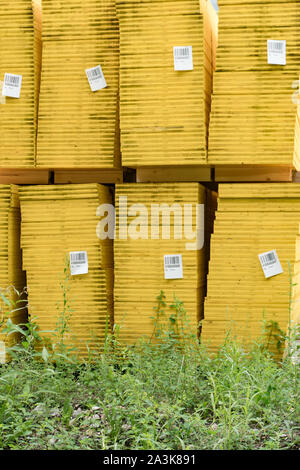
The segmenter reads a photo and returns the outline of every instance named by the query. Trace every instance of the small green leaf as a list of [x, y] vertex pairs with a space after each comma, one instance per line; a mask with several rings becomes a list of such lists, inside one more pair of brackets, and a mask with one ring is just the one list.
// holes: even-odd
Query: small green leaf
[[46, 347], [44, 345], [42, 353], [42, 357], [45, 363], [48, 361], [49, 355], [49, 354]]
[[10, 307], [11, 307], [11, 303], [1, 292], [0, 295], [5, 304], [9, 306]]

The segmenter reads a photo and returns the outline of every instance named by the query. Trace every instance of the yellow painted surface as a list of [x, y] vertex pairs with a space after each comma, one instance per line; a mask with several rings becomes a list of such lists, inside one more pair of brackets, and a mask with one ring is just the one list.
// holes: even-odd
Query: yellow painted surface
[[[293, 103], [292, 97], [297, 88], [295, 84], [299, 79], [300, 52], [299, 47], [299, 24], [300, 6], [299, 2], [273, 1], [264, 2], [238, 1], [219, 1], [219, 38], [213, 91], [209, 141], [208, 162], [215, 165], [234, 164], [284, 165], [300, 169], [300, 131], [299, 127], [300, 107]], [[268, 65], [267, 39], [286, 40], [286, 65]]]
[[[39, 112], [39, 128], [37, 146], [37, 166], [49, 168], [113, 168], [119, 165], [118, 97], [119, 73], [119, 33], [114, 0], [68, 0], [68, 2], [57, 2], [43, 0], [43, 58]], [[85, 70], [97, 66], [101, 66], [108, 87], [95, 92], [91, 91]]]
[[[82, 357], [88, 356], [87, 342], [91, 350], [99, 351], [103, 345], [106, 323], [112, 319], [113, 261], [111, 240], [101, 242], [96, 235], [96, 229], [99, 219], [96, 215], [97, 206], [103, 203], [111, 203], [111, 196], [108, 187], [95, 184], [36, 186], [22, 187], [20, 191], [22, 218], [22, 232], [21, 241], [23, 253], [23, 264], [27, 274], [27, 282], [29, 293], [30, 315], [37, 318], [40, 331], [56, 329], [62, 311], [64, 289], [60, 286], [66, 278], [65, 269], [68, 277], [65, 290], [70, 310], [66, 312], [69, 317], [69, 330], [66, 334], [66, 342], [68, 346], [74, 345], [78, 354]], [[88, 274], [71, 276], [68, 264], [70, 251], [87, 251], [88, 259]], [[41, 333], [44, 338], [50, 337], [55, 343], [55, 336], [50, 333]]]
[[[209, 1], [205, 0], [137, 1], [124, 2], [117, 0], [117, 11], [120, 24], [120, 116], [122, 161], [125, 166], [139, 167], [147, 165], [174, 165], [205, 164], [207, 160], [207, 135], [209, 118], [213, 71], [215, 64], [215, 54], [217, 31], [217, 16]], [[190, 71], [174, 71], [173, 46], [192, 46], [194, 69]]]
[[[25, 285], [25, 277], [22, 268], [20, 241], [20, 213], [18, 193], [17, 187], [12, 185], [0, 185], [0, 281], [0, 288], [3, 295], [11, 301], [15, 301], [19, 299], [15, 293], [13, 287], [21, 292]], [[7, 319], [10, 318], [14, 324], [23, 323], [26, 321], [27, 314], [25, 310], [18, 311], [10, 313], [10, 309], [1, 298], [0, 301], [0, 363], [6, 362], [8, 358], [7, 348], [13, 345], [19, 339], [20, 335], [16, 334], [6, 335], [2, 331], [6, 324]], [[22, 305], [18, 303], [18, 308]]]
[[[35, 167], [35, 144], [36, 136], [39, 76], [41, 57], [41, 31], [40, 0], [20, 0], [16, 2], [7, 2], [0, 0], [0, 81], [3, 82], [5, 73], [22, 75], [22, 83], [20, 99], [8, 97], [0, 101], [0, 133], [1, 137], [0, 154], [0, 167], [5, 168], [13, 167], [26, 168]], [[2, 95], [2, 83], [0, 93]]]
[[[207, 296], [205, 302], [202, 341], [209, 345], [209, 349], [215, 352], [226, 337], [226, 330], [231, 329], [243, 345], [259, 338], [262, 333], [263, 320], [277, 322], [281, 330], [286, 332], [290, 321], [299, 317], [299, 304], [297, 300], [300, 294], [299, 281], [300, 276], [298, 264], [300, 259], [299, 242], [300, 204], [300, 184], [279, 183], [267, 184], [224, 184], [219, 187], [218, 209], [211, 244], [211, 256], [209, 267]], [[276, 276], [266, 279], [259, 260], [258, 255], [275, 249], [284, 272]], [[290, 304], [290, 286], [289, 263], [294, 284], [298, 284], [292, 288], [292, 303]], [[291, 319], [289, 312], [290, 305], [292, 312]]]
[[[185, 204], [203, 204], [212, 196], [204, 187], [197, 183], [164, 183], [148, 184], [128, 184], [116, 185], [117, 238], [114, 243], [115, 286], [114, 293], [114, 321], [120, 328], [119, 337], [121, 341], [127, 344], [132, 344], [142, 337], [151, 338], [155, 330], [155, 314], [153, 307], [157, 305], [156, 299], [161, 290], [165, 292], [167, 305], [173, 302], [175, 296], [184, 303], [191, 329], [196, 335], [198, 324], [203, 315], [203, 304], [207, 255], [208, 237], [202, 250], [198, 251], [188, 251], [185, 244], [191, 242], [183, 235], [182, 240], [173, 240], [174, 220], [171, 216], [171, 236], [169, 240], [162, 239], [162, 229], [166, 226], [160, 218], [159, 233], [158, 239], [151, 239], [151, 231], [147, 229], [148, 239], [135, 239], [119, 240], [119, 229], [125, 227], [120, 224], [120, 207], [118, 202], [120, 197], [127, 197], [128, 209], [134, 204], [144, 204], [150, 214], [151, 204], [166, 204], [171, 205], [176, 203]], [[181, 254], [183, 263], [183, 279], [166, 280], [164, 276], [164, 256], [170, 254]], [[212, 214], [208, 214], [207, 228], [211, 226]], [[126, 228], [128, 228], [135, 218], [128, 217]], [[169, 317], [172, 312], [166, 307], [166, 313]]]

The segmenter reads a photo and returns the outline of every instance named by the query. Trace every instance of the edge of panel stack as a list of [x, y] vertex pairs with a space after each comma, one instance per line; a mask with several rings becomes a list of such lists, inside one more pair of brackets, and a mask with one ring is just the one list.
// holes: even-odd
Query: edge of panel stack
[[0, 185], [0, 200], [1, 212], [0, 235], [1, 242], [0, 263], [0, 283], [1, 287], [0, 320], [0, 363], [6, 363], [9, 359], [9, 355], [7, 349], [12, 346], [19, 340], [21, 335], [15, 332], [9, 335], [3, 332], [6, 325], [6, 321], [9, 319], [15, 324], [26, 322], [27, 312], [20, 302], [16, 306], [16, 302], [21, 300], [24, 287], [25, 287], [25, 274], [22, 270], [21, 252], [20, 243], [20, 207], [17, 187], [13, 185]]
[[[96, 213], [100, 204], [111, 204], [110, 188], [96, 184], [81, 184], [77, 185], [35, 186], [21, 187], [20, 192], [22, 223], [21, 244], [23, 255], [23, 264], [27, 277], [29, 305], [29, 314], [34, 316], [45, 341], [50, 338], [56, 345], [60, 343], [60, 335], [64, 333], [64, 340], [68, 348], [76, 347], [79, 357], [86, 357], [100, 351], [103, 346], [106, 329], [110, 324], [112, 319], [113, 263], [112, 240], [103, 241], [97, 237], [96, 230], [98, 219]], [[64, 332], [61, 328], [65, 321], [70, 324]]]

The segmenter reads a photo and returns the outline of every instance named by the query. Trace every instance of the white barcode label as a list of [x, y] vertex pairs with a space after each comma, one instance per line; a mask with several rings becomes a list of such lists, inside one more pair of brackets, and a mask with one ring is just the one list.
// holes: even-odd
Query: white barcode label
[[21, 89], [22, 81], [22, 75], [18, 75], [7, 73], [5, 73], [3, 86], [2, 87], [2, 96], [10, 97], [15, 98], [20, 98]]
[[177, 71], [182, 71], [193, 70], [193, 63], [192, 46], [174, 46], [173, 50], [174, 58], [174, 70]]
[[87, 252], [85, 251], [79, 251], [75, 252], [71, 252], [69, 253], [70, 257], [70, 267], [71, 275], [75, 275], [86, 274], [88, 273], [88, 259]]
[[177, 254], [175, 255], [164, 255], [164, 269], [165, 279], [182, 279], [183, 277], [183, 273], [182, 256], [181, 254]]
[[97, 66], [92, 68], [86, 69], [86, 74], [92, 91], [94, 92], [102, 89], [108, 86], [105, 79], [103, 73], [102, 69], [100, 65]]
[[277, 65], [286, 65], [286, 40], [268, 40], [267, 42], [268, 54], [268, 64]]
[[266, 278], [272, 277], [277, 275], [283, 273], [283, 270], [277, 254], [276, 251], [277, 250], [274, 250], [264, 253], [258, 255], [260, 260], [260, 262]]

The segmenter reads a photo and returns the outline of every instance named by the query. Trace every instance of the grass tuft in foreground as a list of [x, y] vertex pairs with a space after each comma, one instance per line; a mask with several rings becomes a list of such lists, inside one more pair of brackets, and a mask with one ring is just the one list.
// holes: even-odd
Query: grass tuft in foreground
[[[35, 323], [28, 323], [22, 344], [11, 349], [12, 360], [9, 364], [0, 366], [0, 449], [160, 449], [164, 450], [227, 449], [299, 449], [300, 439], [299, 419], [300, 411], [299, 388], [299, 367], [288, 354], [281, 364], [276, 363], [270, 353], [257, 344], [248, 354], [228, 338], [217, 356], [212, 357], [195, 341], [182, 341], [183, 307], [179, 301], [174, 301], [173, 313], [170, 317], [168, 335], [156, 321], [155, 342], [144, 341], [134, 348], [123, 347], [116, 337], [107, 336], [105, 349], [96, 361], [79, 362], [65, 350], [35, 349], [35, 344], [40, 341]], [[8, 322], [7, 331], [12, 331], [15, 327]], [[180, 319], [180, 329], [175, 325], [178, 315]]]

